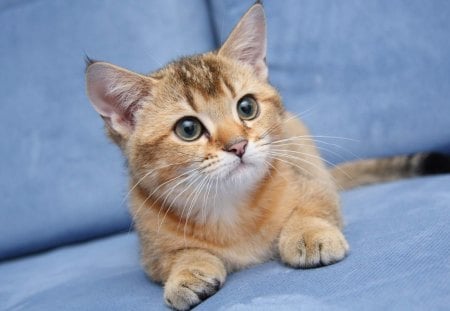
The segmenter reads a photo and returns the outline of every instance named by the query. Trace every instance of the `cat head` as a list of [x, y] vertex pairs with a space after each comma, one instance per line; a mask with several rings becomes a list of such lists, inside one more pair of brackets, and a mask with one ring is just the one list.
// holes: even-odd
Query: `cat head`
[[[104, 62], [89, 62], [86, 74], [88, 95], [94, 107], [104, 120], [108, 134], [121, 148], [128, 160], [132, 180], [165, 202], [180, 207], [194, 191], [204, 193], [211, 191], [224, 198], [242, 200], [268, 173], [271, 166], [271, 160], [268, 143], [281, 135], [281, 123], [284, 110], [278, 92], [267, 82], [268, 74], [266, 62], [266, 27], [263, 6], [257, 3], [243, 16], [221, 48], [217, 51], [180, 59], [149, 75], [141, 75]], [[211, 190], [213, 183], [217, 189]]]

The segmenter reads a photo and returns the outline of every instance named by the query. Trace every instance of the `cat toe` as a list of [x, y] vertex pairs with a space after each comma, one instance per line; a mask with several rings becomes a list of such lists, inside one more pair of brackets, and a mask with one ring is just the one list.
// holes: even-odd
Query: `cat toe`
[[191, 271], [184, 271], [165, 284], [164, 293], [164, 297], [167, 304], [175, 310], [190, 310], [201, 302], [214, 294], [219, 290], [223, 283], [223, 281], [216, 277], [207, 275], [197, 270]]
[[327, 228], [312, 228], [304, 231], [297, 235], [289, 237], [284, 237], [284, 241], [280, 239], [280, 254], [282, 261], [291, 266], [297, 268], [310, 268], [332, 264], [341, 260], [345, 257], [349, 250], [349, 246], [343, 235], [338, 228], [332, 227]]

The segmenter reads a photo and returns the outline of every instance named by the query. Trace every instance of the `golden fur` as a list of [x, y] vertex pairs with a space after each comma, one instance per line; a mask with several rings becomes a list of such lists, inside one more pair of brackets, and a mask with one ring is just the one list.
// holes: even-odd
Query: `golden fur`
[[[265, 65], [265, 26], [262, 6], [256, 3], [243, 18], [220, 50], [179, 60], [148, 76], [136, 74], [110, 64], [99, 62], [89, 64], [87, 71], [88, 93], [95, 108], [104, 119], [108, 133], [122, 150], [128, 161], [130, 174], [130, 206], [141, 244], [142, 260], [145, 270], [153, 280], [163, 283], [165, 300], [173, 308], [181, 310], [189, 309], [216, 292], [225, 281], [227, 273], [276, 258], [295, 268], [305, 268], [331, 264], [344, 258], [349, 248], [341, 231], [342, 223], [339, 208], [339, 196], [331, 176], [325, 167], [304, 125], [284, 110], [279, 94], [267, 81], [267, 69]], [[189, 142], [181, 140], [174, 132], [174, 126], [184, 115], [198, 118], [207, 130], [199, 139]], [[242, 121], [236, 111], [236, 103], [246, 94], [251, 94], [257, 101], [260, 111], [254, 120]], [[242, 160], [227, 151], [230, 144], [243, 139], [248, 140], [248, 145]]]
[[[142, 262], [146, 272], [153, 280], [164, 284], [164, 296], [168, 305], [179, 310], [189, 309], [216, 292], [225, 282], [227, 273], [272, 259], [278, 259], [295, 268], [306, 268], [331, 264], [345, 258], [349, 247], [341, 231], [342, 225], [337, 188], [347, 189], [366, 184], [414, 176], [450, 172], [450, 156], [433, 153], [345, 163], [331, 170], [327, 170], [304, 124], [284, 110], [279, 94], [267, 81], [265, 21], [262, 5], [257, 2], [243, 17], [219, 51], [181, 59], [149, 75], [141, 75], [107, 63], [89, 61], [86, 74], [88, 95], [94, 107], [104, 120], [108, 135], [120, 147], [128, 161], [130, 177], [130, 207], [141, 244]], [[191, 141], [184, 140], [174, 129], [184, 117], [194, 118], [204, 126], [200, 137]], [[259, 110], [254, 119], [248, 120], [239, 115], [237, 105], [247, 95], [257, 102]]]

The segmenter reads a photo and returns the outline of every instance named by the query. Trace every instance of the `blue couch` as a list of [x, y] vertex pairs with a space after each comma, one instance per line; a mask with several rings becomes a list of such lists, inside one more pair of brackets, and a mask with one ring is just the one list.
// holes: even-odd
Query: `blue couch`
[[[85, 96], [83, 54], [142, 72], [150, 71], [179, 56], [216, 49], [252, 1], [226, 0], [154, 1], [144, 0], [0, 0], [0, 160], [0, 310], [165, 310], [161, 286], [148, 280], [139, 264], [139, 246], [123, 199], [127, 190], [126, 168], [119, 152], [104, 136], [102, 123]], [[269, 41], [268, 59], [271, 81], [280, 91], [289, 110], [301, 114], [317, 138], [324, 157], [331, 164], [354, 159], [430, 150], [450, 151], [450, 2], [443, 0], [381, 0], [377, 1], [267, 0], [265, 4], [268, 21]], [[346, 222], [345, 232], [352, 248], [349, 257], [340, 263], [319, 269], [293, 270], [277, 262], [270, 262], [230, 275], [222, 290], [195, 309], [203, 310], [444, 310], [450, 307], [450, 175], [440, 175], [360, 188], [342, 194], [343, 210]]]

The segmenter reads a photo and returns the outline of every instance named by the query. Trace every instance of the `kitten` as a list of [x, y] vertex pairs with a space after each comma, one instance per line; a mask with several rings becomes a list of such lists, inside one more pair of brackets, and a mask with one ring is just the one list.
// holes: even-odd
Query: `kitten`
[[384, 168], [397, 173], [377, 175], [379, 162], [366, 161], [342, 166], [356, 179], [350, 179], [338, 169], [327, 170], [304, 124], [284, 110], [279, 94], [268, 82], [268, 70], [266, 64], [266, 30], [263, 6], [256, 2], [241, 19], [226, 41], [218, 51], [180, 59], [147, 76], [138, 74], [104, 62], [89, 61], [86, 74], [88, 95], [94, 107], [104, 120], [108, 134], [123, 152], [129, 163], [131, 210], [140, 239], [143, 265], [151, 279], [164, 284], [164, 297], [167, 304], [175, 309], [188, 310], [213, 294], [224, 284], [227, 273], [276, 258], [295, 268], [308, 268], [331, 264], [343, 259], [349, 251], [349, 246], [343, 234], [338, 192], [333, 176], [344, 188], [413, 175], [426, 161], [416, 157], [384, 159]]

